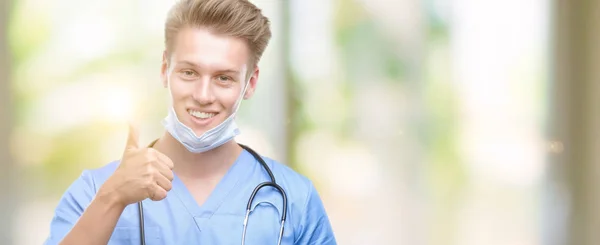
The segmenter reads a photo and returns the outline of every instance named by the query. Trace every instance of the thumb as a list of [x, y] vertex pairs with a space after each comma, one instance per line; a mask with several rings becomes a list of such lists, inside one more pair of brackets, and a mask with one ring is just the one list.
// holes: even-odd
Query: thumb
[[129, 131], [127, 140], [126, 145], [125, 151], [138, 149], [139, 147], [139, 129], [134, 125], [131, 122], [127, 125], [129, 125]]

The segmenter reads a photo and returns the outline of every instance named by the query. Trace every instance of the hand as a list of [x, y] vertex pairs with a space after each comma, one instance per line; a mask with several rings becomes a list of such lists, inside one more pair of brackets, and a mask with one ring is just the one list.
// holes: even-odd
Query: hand
[[158, 201], [166, 198], [167, 192], [171, 190], [173, 177], [173, 162], [165, 155], [152, 148], [143, 147], [139, 148], [139, 137], [137, 129], [130, 125], [127, 143], [119, 166], [108, 180], [102, 186], [98, 193], [115, 198], [120, 204], [127, 205], [141, 201], [148, 198], [154, 201]]

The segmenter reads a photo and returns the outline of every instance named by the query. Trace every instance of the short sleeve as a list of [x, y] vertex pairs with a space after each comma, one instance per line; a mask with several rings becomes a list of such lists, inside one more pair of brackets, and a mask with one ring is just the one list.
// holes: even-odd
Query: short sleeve
[[295, 244], [310, 245], [316, 244], [321, 245], [337, 245], [335, 238], [329, 219], [321, 199], [313, 184], [311, 186], [303, 214], [300, 224], [300, 233], [295, 243]]
[[47, 245], [54, 245], [59, 243], [66, 235], [70, 231], [84, 211], [91, 202], [95, 194], [95, 187], [92, 175], [89, 171], [84, 171], [79, 178], [74, 181], [68, 188], [61, 198], [57, 206], [52, 220], [50, 226], [50, 234], [44, 244]]

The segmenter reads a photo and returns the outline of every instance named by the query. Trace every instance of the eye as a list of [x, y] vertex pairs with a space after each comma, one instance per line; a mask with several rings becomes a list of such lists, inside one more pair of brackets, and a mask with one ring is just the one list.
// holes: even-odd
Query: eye
[[185, 80], [193, 80], [197, 78], [197, 74], [194, 70], [188, 69], [183, 69], [185, 70], [181, 70], [178, 72], [180, 77]]
[[229, 76], [221, 75], [217, 77], [218, 81], [222, 83], [230, 83], [232, 80]]
[[195, 72], [191, 70], [186, 70], [182, 71], [182, 73], [184, 76], [191, 77], [195, 75]]

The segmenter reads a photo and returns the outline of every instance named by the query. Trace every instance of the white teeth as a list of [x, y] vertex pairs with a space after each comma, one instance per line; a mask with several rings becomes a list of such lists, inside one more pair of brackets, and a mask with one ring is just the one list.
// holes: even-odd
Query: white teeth
[[192, 110], [188, 110], [189, 114], [197, 118], [203, 119], [207, 119], [212, 117], [216, 115], [215, 113], [208, 113], [197, 111]]

